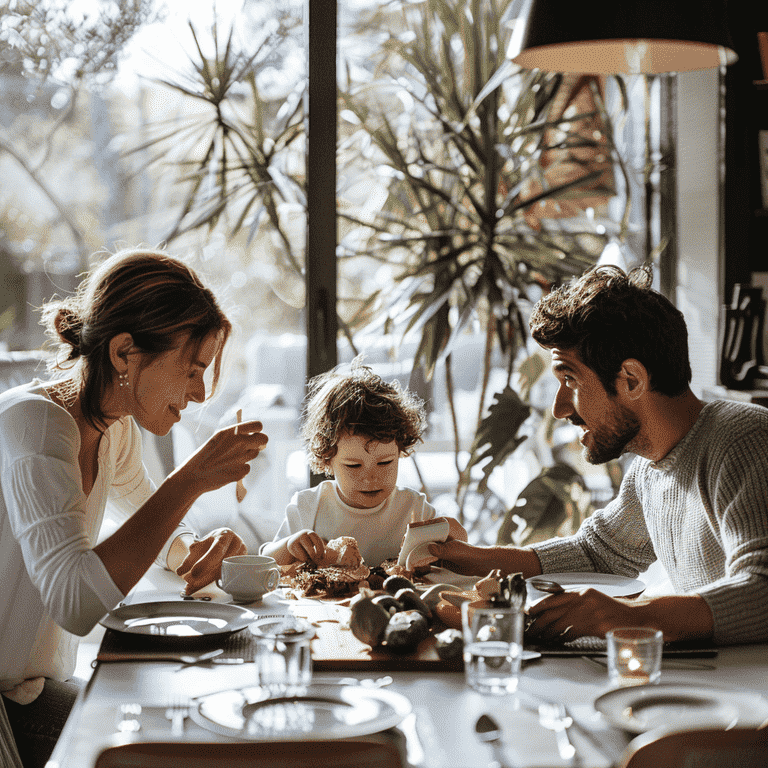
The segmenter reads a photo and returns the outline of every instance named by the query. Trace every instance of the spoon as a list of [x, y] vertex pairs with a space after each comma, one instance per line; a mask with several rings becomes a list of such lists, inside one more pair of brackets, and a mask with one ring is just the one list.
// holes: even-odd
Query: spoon
[[503, 750], [501, 744], [501, 738], [502, 732], [500, 727], [496, 721], [487, 714], [483, 714], [476, 722], [475, 727], [475, 731], [480, 741], [487, 744], [492, 748], [495, 762], [499, 768], [506, 768]]
[[536, 590], [553, 594], [558, 594], [564, 592], [565, 590], [560, 584], [551, 580], [534, 578], [536, 579], [530, 579], [528, 583]]

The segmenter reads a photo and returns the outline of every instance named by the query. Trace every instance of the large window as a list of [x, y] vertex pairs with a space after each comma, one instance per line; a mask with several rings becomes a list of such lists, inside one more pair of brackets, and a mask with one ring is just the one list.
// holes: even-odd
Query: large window
[[[253, 468], [246, 508], [236, 508], [230, 488], [208, 502], [210, 513], [241, 514], [253, 524], [255, 537], [270, 536], [292, 491], [310, 481], [296, 432], [306, 377], [362, 353], [376, 370], [420, 391], [431, 411], [427, 444], [402, 478], [470, 517], [497, 514], [512, 504], [522, 486], [567, 445], [568, 435], [552, 441], [542, 361], [526, 338], [526, 313], [547, 287], [582, 272], [624, 234], [624, 256], [648, 251], [647, 232], [661, 245], [665, 237], [643, 201], [658, 202], [645, 165], [622, 159], [618, 145], [632, 141], [663, 170], [666, 155], [644, 118], [618, 121], [620, 90], [610, 81], [520, 71], [504, 55], [518, 12], [516, 0], [427, 0], [421, 3], [338, 0], [245, 0], [212, 4], [24, 2], [3, 5], [0, 32], [4, 47], [0, 148], [4, 182], [0, 190], [0, 272], [7, 287], [0, 302], [0, 342], [12, 348], [37, 347], [42, 339], [31, 306], [72, 287], [99, 248], [161, 243], [190, 259], [217, 286], [238, 330], [223, 396], [196, 412], [195, 423], [178, 427], [166, 463], [179, 460], [239, 408], [264, 421], [271, 445]], [[638, 104], [665, 106], [659, 80], [638, 103], [638, 82], [626, 90]], [[519, 443], [516, 465], [506, 461]]]

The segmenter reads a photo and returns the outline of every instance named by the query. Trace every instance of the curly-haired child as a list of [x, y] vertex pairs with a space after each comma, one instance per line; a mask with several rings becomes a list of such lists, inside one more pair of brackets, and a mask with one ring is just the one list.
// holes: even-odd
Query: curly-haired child
[[340, 536], [354, 536], [365, 563], [372, 566], [397, 557], [409, 522], [432, 520], [436, 511], [421, 492], [397, 486], [399, 459], [412, 453], [426, 426], [426, 416], [422, 400], [395, 381], [387, 383], [357, 358], [346, 369], [340, 366], [311, 380], [303, 413], [302, 432], [312, 471], [332, 478], [310, 489], [297, 492], [287, 507], [285, 517], [272, 542], [262, 545], [260, 553], [274, 557], [279, 564], [286, 565], [298, 561], [322, 562], [326, 542]]

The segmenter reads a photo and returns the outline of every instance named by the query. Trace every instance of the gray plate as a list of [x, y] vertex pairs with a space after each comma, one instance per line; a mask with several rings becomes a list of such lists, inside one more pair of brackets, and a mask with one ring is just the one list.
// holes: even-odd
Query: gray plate
[[169, 638], [185, 638], [228, 634], [245, 628], [258, 617], [251, 610], [233, 604], [179, 600], [131, 604], [119, 607], [102, 618], [100, 623], [110, 629], [136, 635]]
[[199, 725], [218, 734], [249, 740], [298, 740], [352, 738], [376, 733], [398, 725], [411, 711], [410, 701], [398, 693], [368, 687], [349, 685], [325, 685], [318, 683], [299, 690], [294, 694], [271, 694], [265, 689], [256, 686], [223, 691], [199, 697], [190, 711], [190, 717]]
[[610, 723], [630, 732], [639, 734], [660, 726], [670, 727], [682, 730], [705, 727], [721, 728], [742, 727], [760, 727], [768, 718], [768, 701], [758, 693], [691, 684], [674, 684], [670, 683], [613, 689], [597, 698], [594, 703], [595, 709], [606, 717]]

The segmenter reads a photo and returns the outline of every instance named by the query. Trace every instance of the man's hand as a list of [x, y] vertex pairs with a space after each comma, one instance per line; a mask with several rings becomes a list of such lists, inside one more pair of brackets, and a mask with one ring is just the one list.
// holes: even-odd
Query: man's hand
[[176, 571], [187, 583], [185, 594], [190, 595], [214, 581], [220, 577], [222, 560], [227, 557], [246, 554], [247, 549], [241, 538], [231, 529], [223, 527], [213, 530], [203, 538], [190, 544], [188, 554]]
[[526, 633], [533, 638], [543, 641], [559, 641], [563, 642], [583, 636], [593, 636], [604, 637], [609, 630], [622, 626], [634, 626], [632, 615], [632, 601], [619, 598], [612, 598], [592, 588], [588, 588], [575, 592], [566, 592], [545, 597], [528, 609], [529, 616], [533, 621]]
[[308, 529], [304, 529], [288, 537], [286, 544], [286, 548], [289, 554], [293, 557], [295, 561], [304, 562], [311, 561], [319, 564], [323, 559], [325, 552], [325, 544], [320, 536], [312, 530]]
[[525, 578], [541, 574], [541, 565], [537, 555], [530, 549], [499, 546], [487, 547], [475, 546], [456, 539], [450, 539], [444, 542], [433, 542], [428, 545], [428, 552], [442, 561], [441, 565], [457, 573], [468, 575], [485, 576], [492, 570], [499, 569], [505, 574], [522, 573]]
[[645, 598], [612, 598], [593, 588], [547, 596], [529, 609], [528, 613], [533, 622], [526, 633], [533, 638], [548, 642], [553, 640], [564, 642], [583, 636], [604, 637], [609, 630], [624, 626], [644, 626], [656, 628], [663, 632], [665, 641], [673, 641], [712, 638], [714, 630], [713, 616], [707, 602], [700, 595], [667, 595]]

